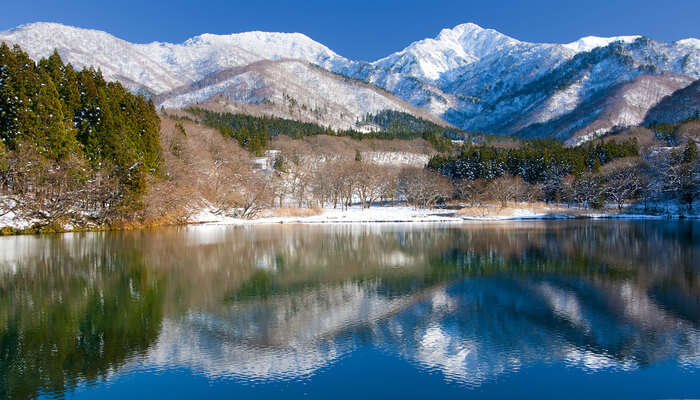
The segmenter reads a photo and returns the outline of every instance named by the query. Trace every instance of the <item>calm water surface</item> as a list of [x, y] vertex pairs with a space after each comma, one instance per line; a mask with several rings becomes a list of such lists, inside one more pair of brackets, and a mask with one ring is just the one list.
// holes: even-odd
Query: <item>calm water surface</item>
[[343, 225], [325, 226], [193, 227], [153, 231], [0, 238], [0, 398], [52, 397], [121, 399], [126, 398], [383, 398], [700, 398], [700, 222], [562, 221], [452, 225]]

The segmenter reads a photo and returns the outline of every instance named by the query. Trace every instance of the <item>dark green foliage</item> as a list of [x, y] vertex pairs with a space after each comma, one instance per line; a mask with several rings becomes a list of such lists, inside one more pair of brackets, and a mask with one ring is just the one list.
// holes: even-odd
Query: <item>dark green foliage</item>
[[449, 133], [443, 128], [431, 122], [420, 119], [404, 113], [388, 111], [383, 112], [374, 117], [368, 115], [365, 122], [377, 118], [390, 128], [381, 131], [368, 133], [352, 130], [338, 131], [312, 123], [269, 117], [258, 117], [242, 114], [220, 113], [198, 108], [189, 108], [187, 111], [200, 119], [204, 124], [219, 130], [223, 134], [234, 138], [246, 149], [258, 155], [268, 148], [270, 138], [280, 135], [285, 135], [297, 139], [307, 136], [322, 135], [345, 136], [360, 140], [365, 139], [407, 139], [424, 138], [429, 142], [439, 151], [448, 151], [451, 147], [451, 142], [445, 135]]
[[[41, 267], [48, 275], [25, 272], [12, 277], [13, 290], [0, 292], [0, 311], [4, 317], [3, 325], [0, 329], [0, 398], [29, 399], [72, 391], [86, 381], [98, 381], [106, 379], [112, 373], [127, 364], [131, 357], [145, 353], [158, 337], [163, 317], [163, 291], [159, 277], [148, 270], [141, 256], [134, 252], [127, 254], [115, 251], [111, 253], [50, 259], [45, 260]], [[56, 276], [52, 280], [45, 276]]]
[[450, 129], [436, 124], [430, 121], [402, 112], [390, 110], [385, 110], [375, 115], [367, 114], [362, 122], [365, 124], [372, 124], [381, 127], [384, 132], [399, 138], [411, 139], [417, 137], [418, 134], [432, 145], [438, 152], [446, 152], [452, 149], [452, 143], [449, 137], [460, 138], [464, 138], [467, 134], [456, 129]]
[[665, 142], [670, 145], [674, 146], [677, 145], [679, 141], [678, 136], [678, 128], [677, 124], [661, 123], [654, 123], [649, 126], [655, 133], [656, 138]]
[[676, 168], [672, 168], [676, 173], [671, 180], [676, 182], [676, 191], [679, 199], [682, 204], [687, 204], [691, 209], [695, 201], [700, 195], [700, 168], [698, 150], [695, 141], [691, 139], [688, 142], [681, 156], [678, 160], [680, 165]]
[[427, 141], [439, 152], [443, 153], [452, 150], [453, 145], [451, 140], [439, 131], [428, 131], [423, 133], [423, 138]]
[[223, 134], [236, 139], [243, 147], [257, 155], [261, 154], [268, 146], [270, 138], [283, 134], [296, 138], [321, 134], [336, 135], [334, 131], [319, 126], [315, 124], [277, 118], [263, 117], [258, 117], [242, 114], [219, 113], [197, 108], [188, 108], [188, 112], [201, 119], [204, 124], [217, 129]]
[[448, 129], [432, 122], [403, 112], [390, 110], [384, 110], [374, 115], [368, 114], [365, 116], [361, 123], [366, 124], [372, 124], [381, 127], [383, 131], [390, 132], [396, 134], [402, 134], [409, 135], [421, 134], [425, 132], [440, 132], [446, 135], [463, 133], [456, 129]]
[[286, 168], [284, 163], [284, 159], [281, 154], [276, 156], [274, 161], [273, 168], [278, 171], [285, 172]]
[[690, 163], [697, 162], [699, 157], [698, 152], [697, 145], [694, 140], [689, 140], [684, 151], [683, 156], [683, 163]]
[[7, 150], [5, 144], [2, 142], [0, 142], [0, 173], [5, 171], [9, 168], [7, 161]]
[[530, 184], [542, 183], [571, 174], [577, 175], [587, 171], [596, 171], [603, 165], [615, 159], [638, 155], [638, 148], [635, 141], [626, 141], [619, 143], [613, 141], [596, 143], [578, 147], [565, 147], [561, 142], [554, 140], [533, 140], [518, 148], [508, 149], [489, 146], [464, 146], [458, 156], [434, 156], [430, 161], [428, 166], [453, 179], [494, 179], [507, 174], [521, 177]]
[[11, 49], [4, 42], [0, 47], [0, 137], [7, 152], [15, 152], [22, 146], [31, 146], [24, 151], [33, 151], [46, 160], [59, 163], [71, 157], [86, 161], [91, 168], [117, 178], [121, 185], [123, 204], [130, 208], [136, 204], [146, 188], [147, 176], [158, 174], [161, 168], [159, 131], [160, 122], [153, 105], [142, 97], [132, 95], [118, 83], [107, 83], [99, 72], [89, 68], [78, 72], [70, 65], [64, 65], [57, 53], [36, 63], [17, 46]]

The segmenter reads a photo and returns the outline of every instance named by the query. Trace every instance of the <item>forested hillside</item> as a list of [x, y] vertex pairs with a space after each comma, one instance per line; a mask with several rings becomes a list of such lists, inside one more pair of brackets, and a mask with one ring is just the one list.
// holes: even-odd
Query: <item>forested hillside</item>
[[451, 141], [444, 135], [448, 133], [448, 128], [441, 127], [431, 122], [404, 113], [387, 111], [375, 116], [369, 115], [364, 118], [366, 123], [375, 123], [384, 129], [368, 133], [352, 130], [335, 130], [312, 123], [269, 117], [256, 117], [243, 114], [221, 113], [199, 108], [190, 107], [186, 111], [206, 125], [216, 128], [223, 134], [234, 138], [245, 148], [254, 153], [259, 155], [268, 148], [269, 141], [274, 137], [284, 135], [297, 139], [307, 136], [323, 135], [338, 136], [347, 136], [358, 140], [367, 139], [408, 139], [423, 138], [433, 145], [438, 151], [448, 151], [451, 146]]
[[[662, 132], [647, 131], [641, 134], [632, 132], [624, 133], [578, 147], [565, 147], [561, 142], [554, 140], [531, 140], [516, 148], [502, 148], [485, 145], [462, 147], [458, 155], [448, 156], [436, 155], [430, 161], [428, 167], [452, 179], [456, 197], [472, 206], [477, 206], [490, 201], [499, 201], [503, 207], [509, 202], [534, 202], [541, 201], [585, 207], [600, 208], [613, 203], [621, 211], [624, 205], [643, 204], [645, 211], [657, 206], [665, 208], [670, 204], [680, 204], [691, 208], [700, 195], [700, 166], [695, 138], [684, 137], [684, 145], [679, 147], [678, 138], [668, 138]], [[670, 149], [664, 141], [674, 141]], [[644, 137], [654, 134], [658, 139]], [[645, 142], [645, 147], [640, 147], [639, 141]]]
[[458, 156], [443, 157], [439, 155], [430, 160], [429, 166], [454, 179], [495, 179], [507, 174], [521, 177], [528, 183], [535, 184], [566, 175], [572, 174], [576, 175], [589, 171], [597, 171], [604, 165], [616, 159], [639, 156], [638, 146], [634, 140], [600, 142], [577, 147], [565, 147], [559, 140], [532, 140], [521, 147], [508, 149], [489, 146], [464, 146]]
[[64, 64], [57, 53], [36, 63], [18, 47], [11, 48], [3, 43], [0, 47], [0, 181], [3, 193], [1, 209], [41, 220], [49, 225], [62, 219], [68, 219], [81, 215], [92, 218], [99, 214], [103, 219], [117, 219], [140, 208], [149, 177], [161, 174], [159, 118], [152, 104], [140, 96], [132, 95], [118, 83], [105, 81], [100, 72], [93, 69], [76, 70], [70, 65]]

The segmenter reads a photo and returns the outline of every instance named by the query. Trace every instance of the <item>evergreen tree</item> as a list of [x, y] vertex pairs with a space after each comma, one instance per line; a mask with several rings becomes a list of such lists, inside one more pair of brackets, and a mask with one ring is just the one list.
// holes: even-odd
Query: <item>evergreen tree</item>
[[[107, 83], [99, 70], [87, 69], [77, 72], [69, 65], [64, 65], [57, 52], [36, 63], [17, 46], [10, 49], [4, 42], [0, 46], [0, 137], [4, 161], [12, 152], [36, 158], [36, 165], [73, 165], [80, 166], [86, 160], [93, 171], [115, 178], [120, 182], [119, 195], [126, 209], [137, 207], [141, 196], [145, 193], [149, 175], [158, 175], [160, 171], [160, 121], [152, 102], [131, 94], [118, 83]], [[3, 161], [3, 166], [10, 167]]]
[[683, 163], [690, 163], [697, 162], [699, 158], [698, 153], [697, 144], [693, 139], [689, 139], [683, 154]]
[[53, 82], [46, 71], [40, 70], [39, 75], [42, 83], [38, 94], [34, 102], [35, 106], [35, 112], [38, 119], [38, 126], [36, 130], [32, 132], [33, 140], [38, 152], [50, 159], [57, 161], [65, 157], [70, 153], [76, 150], [74, 133], [72, 128], [66, 126], [63, 111], [63, 106]]
[[8, 152], [4, 142], [0, 141], [0, 173], [7, 171], [9, 167], [7, 160]]

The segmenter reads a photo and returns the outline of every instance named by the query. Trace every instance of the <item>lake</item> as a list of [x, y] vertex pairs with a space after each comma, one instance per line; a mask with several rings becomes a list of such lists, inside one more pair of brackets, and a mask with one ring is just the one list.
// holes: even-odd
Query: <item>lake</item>
[[349, 398], [700, 398], [700, 223], [691, 221], [602, 221], [578, 220], [440, 225], [388, 224], [229, 226], [198, 226], [129, 232], [80, 233], [0, 238], [0, 398], [64, 397], [69, 398]]

